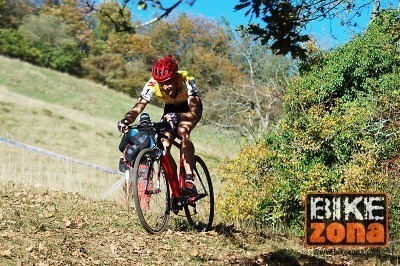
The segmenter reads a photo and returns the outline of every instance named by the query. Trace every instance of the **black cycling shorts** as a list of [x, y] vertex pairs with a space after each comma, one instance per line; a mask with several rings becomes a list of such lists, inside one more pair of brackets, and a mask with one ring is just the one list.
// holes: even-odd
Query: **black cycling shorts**
[[165, 104], [164, 109], [164, 111], [163, 116], [169, 113], [182, 113], [189, 112], [189, 106], [187, 102], [183, 102], [185, 103], [177, 104]]
[[[185, 113], [190, 111], [189, 107], [188, 102], [183, 102], [185, 103], [175, 104], [165, 104], [164, 108], [164, 112], [162, 117], [167, 114], [170, 113]], [[202, 111], [202, 103], [200, 99], [200, 108]]]

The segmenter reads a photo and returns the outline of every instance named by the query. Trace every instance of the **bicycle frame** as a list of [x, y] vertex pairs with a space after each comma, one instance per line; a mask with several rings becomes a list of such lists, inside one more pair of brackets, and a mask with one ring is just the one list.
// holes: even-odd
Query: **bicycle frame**
[[[170, 141], [172, 145], [178, 148], [180, 152], [179, 159], [179, 177], [178, 173], [173, 171], [170, 162], [164, 154], [162, 155], [161, 162], [162, 166], [164, 170], [171, 189], [173, 198], [177, 198], [181, 197], [180, 190], [184, 187], [186, 170], [185, 171], [184, 163], [181, 150], [181, 143], [176, 141], [176, 140], [171, 138], [160, 132], [158, 132], [158, 136], [157, 141], [160, 141], [162, 145], [161, 138], [166, 139]], [[200, 194], [196, 196], [189, 199], [188, 203], [191, 204], [196, 201], [207, 196], [207, 194], [203, 195], [204, 194]]]
[[180, 195], [180, 189], [184, 187], [184, 179], [186, 171], [185, 172], [181, 150], [181, 143], [179, 143], [175, 140], [161, 133], [159, 137], [161, 142], [161, 138], [167, 139], [167, 140], [171, 141], [172, 144], [180, 150], [180, 157], [179, 172], [179, 176], [178, 178], [178, 173], [173, 171], [170, 162], [165, 155], [162, 155], [161, 162], [163, 168], [165, 172], [166, 176], [171, 188], [173, 197], [179, 197]]
[[[171, 189], [172, 194], [172, 198], [180, 198], [183, 196], [179, 193], [184, 186], [186, 170], [185, 171], [184, 163], [181, 150], [181, 142], [176, 141], [175, 139], [168, 136], [163, 133], [160, 128], [161, 125], [165, 125], [165, 122], [156, 122], [149, 125], [143, 125], [145, 126], [138, 125], [135, 127], [140, 128], [152, 127], [150, 128], [156, 129], [156, 135], [154, 140], [156, 144], [155, 147], [162, 151], [160, 160], [162, 168], [164, 169], [167, 180]], [[177, 172], [173, 171], [172, 168], [171, 163], [164, 154], [165, 150], [162, 140], [163, 139], [170, 141], [172, 145], [178, 148], [180, 152], [179, 155], [179, 177]], [[188, 199], [187, 203], [191, 204], [202, 198], [206, 197], [209, 194], [200, 194], [196, 196]], [[126, 175], [126, 183], [129, 179], [129, 172]], [[146, 189], [147, 191], [147, 184]]]
[[[182, 189], [184, 186], [186, 173], [181, 149], [182, 143], [178, 140], [165, 134], [165, 123], [156, 123], [140, 124], [134, 128], [140, 130], [149, 130], [152, 140], [153, 145], [142, 150], [133, 162], [129, 162], [125, 161], [126, 166], [130, 169], [125, 171], [126, 175], [126, 197], [128, 203], [131, 194], [139, 220], [146, 231], [150, 233], [158, 233], [163, 231], [167, 225], [167, 221], [171, 211], [176, 214], [183, 210], [190, 225], [195, 227], [198, 231], [210, 230], [214, 214], [214, 197], [212, 184], [209, 172], [203, 160], [197, 155], [194, 156], [193, 174], [194, 180], [198, 189], [198, 194], [192, 197], [181, 194]], [[163, 143], [166, 140], [179, 149], [179, 166], [175, 167], [174, 163], [178, 161], [167, 154]], [[203, 201], [198, 201], [206, 196], [208, 200]], [[147, 168], [151, 170], [142, 170]]]

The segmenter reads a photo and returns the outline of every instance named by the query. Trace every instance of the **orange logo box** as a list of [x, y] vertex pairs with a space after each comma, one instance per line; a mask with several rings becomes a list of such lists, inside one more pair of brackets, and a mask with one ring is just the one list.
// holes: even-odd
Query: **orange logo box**
[[384, 247], [388, 245], [388, 201], [386, 193], [308, 193], [306, 196], [305, 213], [305, 244], [308, 246], [355, 246], [378, 247]]

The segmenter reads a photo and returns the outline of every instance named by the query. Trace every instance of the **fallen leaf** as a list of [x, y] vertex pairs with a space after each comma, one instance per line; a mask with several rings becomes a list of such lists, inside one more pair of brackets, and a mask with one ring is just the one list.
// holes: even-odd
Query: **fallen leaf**
[[214, 231], [210, 231], [206, 232], [206, 235], [210, 236], [214, 236], [218, 235], [218, 232], [217, 232], [213, 230]]
[[192, 249], [189, 253], [189, 255], [193, 257], [197, 257], [199, 255], [199, 251], [196, 249]]
[[115, 245], [111, 244], [110, 247], [110, 249], [112, 253], [116, 253], [117, 249], [117, 247]]
[[54, 216], [53, 213], [45, 211], [44, 213], [44, 217], [47, 218], [52, 218]]
[[67, 220], [66, 222], [65, 220], [65, 227], [67, 228], [71, 227], [72, 223], [71, 220]]
[[11, 257], [11, 250], [9, 249], [5, 250], [1, 250], [0, 252], [0, 256], [5, 257]]
[[45, 245], [43, 243], [39, 243], [38, 250], [41, 251], [45, 249]]
[[27, 252], [31, 252], [34, 248], [34, 246], [32, 245], [25, 249]]
[[81, 252], [77, 249], [73, 251], [72, 254], [73, 256], [78, 257], [80, 256]]
[[48, 206], [47, 209], [49, 212], [55, 212], [57, 210], [55, 206]]

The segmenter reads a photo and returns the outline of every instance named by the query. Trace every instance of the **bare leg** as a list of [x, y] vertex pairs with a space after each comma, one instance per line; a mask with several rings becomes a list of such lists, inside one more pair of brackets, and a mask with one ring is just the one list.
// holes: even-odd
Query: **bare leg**
[[181, 146], [182, 157], [183, 157], [186, 174], [193, 174], [194, 158], [195, 149], [192, 141], [190, 137], [190, 133], [193, 128], [194, 128], [196, 124], [191, 122], [187, 122], [185, 121], [180, 123], [178, 130], [178, 134], [182, 137]]

